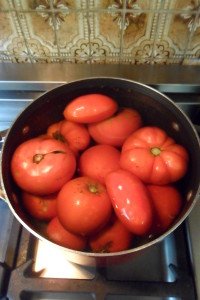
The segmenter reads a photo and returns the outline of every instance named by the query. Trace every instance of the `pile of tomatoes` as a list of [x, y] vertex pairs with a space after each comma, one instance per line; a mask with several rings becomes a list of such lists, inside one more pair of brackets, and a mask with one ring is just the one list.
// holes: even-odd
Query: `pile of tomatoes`
[[89, 94], [80, 96], [67, 104], [59, 122], [50, 125], [44, 134], [28, 140], [18, 146], [13, 155], [11, 162], [11, 171], [16, 184], [20, 187], [22, 205], [32, 218], [46, 222], [46, 234], [47, 238], [58, 244], [71, 249], [98, 252], [115, 252], [125, 250], [133, 246], [135, 237], [156, 236], [166, 231], [181, 211], [183, 200], [181, 194], [174, 184], [182, 178], [187, 172], [189, 158], [186, 149], [171, 138], [163, 129], [153, 126], [145, 126], [139, 112], [133, 108], [119, 107], [115, 100], [103, 94]]

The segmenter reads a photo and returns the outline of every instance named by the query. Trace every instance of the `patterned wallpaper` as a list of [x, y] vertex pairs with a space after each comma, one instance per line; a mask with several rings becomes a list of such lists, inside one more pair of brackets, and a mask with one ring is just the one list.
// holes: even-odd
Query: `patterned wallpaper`
[[52, 63], [56, 62], [110, 64], [116, 64], [120, 63], [127, 64], [200, 64], [200, 0], [73, 0], [0, 0], [0, 62], [35, 63]]

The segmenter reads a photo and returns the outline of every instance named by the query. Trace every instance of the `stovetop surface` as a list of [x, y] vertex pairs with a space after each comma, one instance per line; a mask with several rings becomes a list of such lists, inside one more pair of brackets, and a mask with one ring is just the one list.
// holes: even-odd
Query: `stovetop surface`
[[[6, 248], [1, 245], [0, 249], [1, 267], [0, 275], [2, 280], [0, 291], [6, 295], [0, 299], [19, 300], [68, 299], [76, 300], [83, 299], [87, 300], [94, 299], [105, 299], [110, 300], [114, 299], [135, 300], [143, 299], [152, 300], [161, 300], [196, 299], [196, 294], [193, 275], [188, 252], [189, 251], [185, 233], [186, 229], [186, 224], [182, 225], [173, 233], [160, 243], [155, 245], [142, 254], [132, 259], [119, 264], [109, 265], [105, 268], [80, 266], [67, 261], [62, 252], [59, 253], [58, 249], [51, 249], [48, 244], [38, 240], [34, 237], [24, 228], [19, 225], [18, 221], [13, 217], [5, 203], [0, 202], [0, 214], [3, 210], [7, 217], [9, 225], [7, 233]], [[4, 232], [0, 229], [0, 238]], [[41, 252], [42, 247], [45, 252]], [[52, 270], [52, 266], [57, 268]], [[40, 252], [37, 252], [40, 246]], [[36, 261], [39, 256], [39, 262]], [[64, 274], [63, 278], [60, 273]]]
[[[152, 300], [157, 299], [198, 299], [196, 293], [200, 296], [200, 276], [198, 267], [200, 262], [200, 242], [198, 230], [200, 226], [200, 208], [199, 201], [187, 220], [173, 233], [162, 242], [150, 248], [144, 255], [139, 256], [135, 260], [105, 268], [84, 268], [68, 263], [62, 276], [58, 273], [58, 279], [53, 275], [52, 270], [55, 266], [51, 266], [41, 258], [37, 264], [33, 263], [41, 251], [45, 249], [44, 245], [23, 228], [13, 216], [5, 203], [0, 200], [0, 279], [0, 292], [10, 299], [112, 299], [128, 300], [133, 299], [147, 299]], [[187, 68], [187, 74], [182, 73], [185, 69], [178, 70], [174, 67], [165, 73], [163, 69], [152, 68], [144, 70], [144, 68], [133, 68], [114, 66], [109, 69], [104, 67], [94, 68], [90, 66], [77, 68], [77, 66], [68, 70], [60, 66], [55, 67], [53, 73], [49, 72], [53, 69], [48, 66], [46, 75], [43, 66], [35, 67], [31, 70], [29, 65], [27, 69], [20, 65], [20, 72], [17, 66], [0, 67], [0, 131], [9, 128], [17, 115], [34, 99], [44, 92], [68, 81], [86, 77], [107, 76], [123, 77], [146, 83], [167, 94], [191, 119], [193, 123], [200, 125], [200, 83], [197, 78], [198, 69]], [[58, 252], [49, 255], [49, 257], [62, 257]], [[59, 263], [63, 265], [62, 258]], [[41, 271], [41, 267], [47, 269]]]

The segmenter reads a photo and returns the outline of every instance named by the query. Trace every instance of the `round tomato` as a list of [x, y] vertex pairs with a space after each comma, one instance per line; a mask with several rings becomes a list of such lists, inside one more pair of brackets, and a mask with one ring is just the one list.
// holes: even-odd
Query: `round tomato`
[[48, 127], [47, 132], [48, 135], [56, 139], [67, 143], [70, 148], [71, 149], [76, 153], [78, 152], [76, 151], [81, 151], [87, 148], [90, 142], [90, 137], [89, 133], [87, 129], [83, 124], [79, 124], [71, 121], [64, 120], [53, 124]]
[[76, 161], [75, 157], [73, 153], [67, 145], [59, 141], [50, 138], [42, 137], [38, 137], [29, 140], [19, 145], [15, 151], [12, 158], [11, 163], [11, 169], [12, 175], [18, 186], [24, 190], [30, 193], [40, 195], [45, 195], [53, 193], [59, 191], [62, 186], [73, 176], [76, 168]]
[[80, 123], [89, 123], [98, 122], [103, 120], [111, 116], [117, 111], [118, 107], [118, 105], [112, 98], [102, 94], [86, 94], [88, 95], [83, 95], [76, 98], [69, 103], [65, 108], [63, 113], [65, 118], [70, 121], [72, 121]]
[[76, 235], [68, 231], [64, 228], [60, 222], [57, 217], [54, 217], [49, 223], [46, 230], [47, 236], [50, 240], [59, 245], [75, 250], [84, 250], [84, 249], [86, 246], [86, 239], [78, 235]]
[[112, 211], [112, 207], [111, 202], [107, 193], [105, 186], [104, 186], [96, 180], [92, 179], [88, 177], [78, 177], [67, 182], [62, 188], [58, 195], [58, 199], [57, 210], [58, 217], [63, 226], [68, 230], [76, 234], [79, 234], [83, 236], [88, 235], [95, 232], [100, 229], [106, 224], [110, 217]]
[[83, 176], [87, 176], [96, 179], [102, 183], [104, 184], [106, 175], [110, 172], [118, 169], [119, 167], [120, 153], [121, 152], [112, 146], [106, 145], [97, 145], [92, 147], [91, 147], [86, 150], [81, 154], [79, 162], [79, 168], [80, 174]]
[[93, 237], [89, 239], [89, 245], [93, 252], [103, 252], [101, 253], [116, 252], [126, 250], [130, 248], [132, 242], [133, 236], [133, 234], [129, 231], [127, 229], [114, 215], [109, 223], [109, 224]]
[[39, 220], [50, 220], [54, 217], [56, 216], [57, 194], [53, 194], [46, 196], [40, 196], [34, 195], [23, 191], [22, 196], [22, 202], [24, 207], [29, 214], [33, 217], [38, 219]]
[[147, 233], [150, 229], [152, 222], [152, 211], [151, 202], [146, 187], [138, 177], [131, 173], [127, 171], [119, 169], [119, 170], [109, 173], [106, 178], [106, 184], [107, 190], [114, 208], [115, 212], [117, 216], [126, 227], [128, 230], [137, 235], [143, 235]]
[[140, 114], [135, 110], [131, 108], [123, 108], [118, 111], [118, 113], [111, 117], [107, 119], [97, 123], [89, 124], [88, 129], [91, 136], [97, 143], [102, 144], [106, 144], [114, 146], [122, 146], [123, 143], [128, 136], [133, 132], [142, 126], [142, 120]]
[[188, 153], [184, 147], [176, 143], [173, 139], [169, 137], [165, 131], [157, 127], [144, 127], [139, 129], [129, 136], [124, 143], [122, 148], [122, 152], [120, 160], [120, 164], [122, 168], [130, 171], [137, 176], [146, 183], [149, 183], [159, 185], [167, 184], [171, 182], [174, 182], [182, 178], [185, 174], [187, 170], [188, 162]]
[[148, 185], [147, 188], [149, 191], [152, 200], [154, 213], [154, 218], [153, 231], [156, 233], [161, 233], [168, 229], [178, 215], [180, 213], [183, 201], [182, 197], [179, 191], [176, 187], [169, 185], [164, 186]]

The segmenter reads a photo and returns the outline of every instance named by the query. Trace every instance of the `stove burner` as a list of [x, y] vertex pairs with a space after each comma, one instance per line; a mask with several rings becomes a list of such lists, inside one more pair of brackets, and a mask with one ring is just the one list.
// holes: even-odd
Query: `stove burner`
[[36, 244], [35, 255], [34, 259], [33, 272], [40, 272], [40, 277], [45, 278], [60, 278], [83, 279], [93, 279], [95, 276], [95, 268], [87, 268], [83, 266], [73, 263], [68, 260], [67, 253], [61, 248], [51, 245], [47, 242], [42, 241], [38, 240]]

